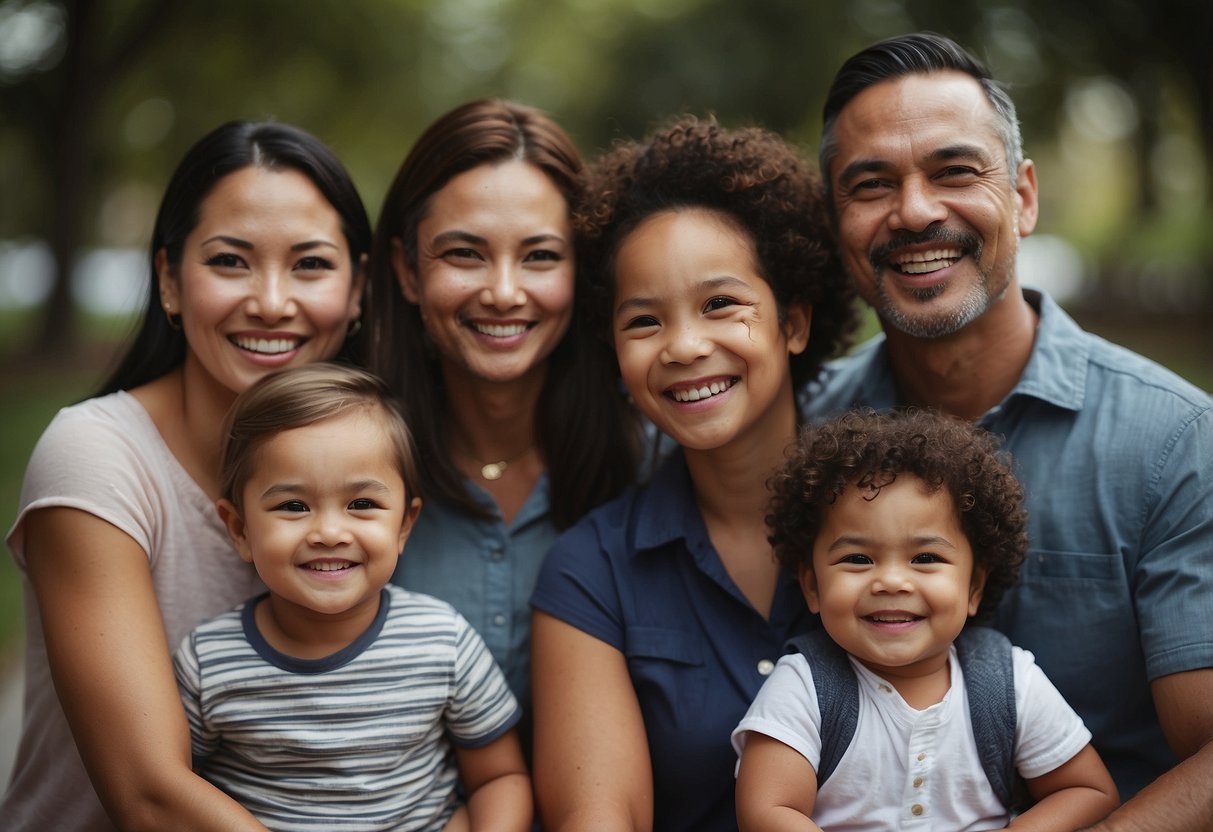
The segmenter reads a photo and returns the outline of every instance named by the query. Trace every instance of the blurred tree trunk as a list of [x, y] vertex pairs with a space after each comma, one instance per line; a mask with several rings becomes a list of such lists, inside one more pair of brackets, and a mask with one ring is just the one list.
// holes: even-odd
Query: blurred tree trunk
[[96, 183], [90, 174], [95, 159], [96, 115], [114, 81], [134, 63], [175, 9], [171, 0], [144, 3], [112, 42], [105, 45], [106, 13], [113, 13], [105, 0], [65, 0], [63, 5], [67, 18], [67, 41], [64, 56], [52, 82], [54, 106], [45, 108], [46, 118], [40, 126], [44, 161], [51, 172], [52, 192], [44, 225], [54, 262], [53, 286], [32, 349], [41, 357], [71, 356], [81, 340], [73, 309], [71, 279], [75, 256], [86, 236], [84, 232], [87, 213], [93, 199]]
[[41, 355], [71, 354], [78, 342], [78, 330], [74, 324], [71, 291], [71, 274], [75, 252], [82, 237], [86, 184], [86, 166], [90, 147], [91, 123], [99, 86], [96, 63], [100, 2], [75, 0], [66, 4], [67, 20], [67, 45], [60, 74], [62, 89], [59, 106], [48, 109], [51, 158], [52, 194], [47, 225], [49, 242], [54, 262], [54, 280], [34, 349]]

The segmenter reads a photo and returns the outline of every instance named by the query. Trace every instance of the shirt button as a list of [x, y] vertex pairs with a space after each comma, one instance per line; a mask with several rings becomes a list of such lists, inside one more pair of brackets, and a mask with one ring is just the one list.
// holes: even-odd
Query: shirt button
[[506, 621], [506, 617], [502, 614], [495, 614], [492, 620], [494, 625], [499, 627], [505, 625]]
[[924, 807], [919, 804], [913, 804], [910, 809], [911, 813], [915, 816], [921, 816], [924, 812]]
[[883, 683], [879, 685], [879, 690], [884, 693], [892, 693], [893, 689], [889, 686]]
[[768, 659], [762, 659], [757, 664], [757, 671], [760, 675], [765, 677], [770, 675], [775, 667], [775, 663]]
[[925, 760], [927, 755], [924, 753], [919, 753], [917, 756], [917, 761], [921, 761]]
[[922, 777], [916, 777], [913, 781], [913, 786], [916, 788], [921, 788], [923, 784], [924, 780]]
[[500, 562], [504, 559], [505, 555], [503, 550], [499, 548], [493, 548], [490, 555], [492, 561], [496, 562]]

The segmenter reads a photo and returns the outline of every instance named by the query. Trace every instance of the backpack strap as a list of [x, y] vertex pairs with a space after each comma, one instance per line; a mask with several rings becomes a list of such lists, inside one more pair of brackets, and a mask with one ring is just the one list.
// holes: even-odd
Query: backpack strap
[[1011, 811], [1016, 807], [1018, 778], [1014, 762], [1014, 744], [1017, 720], [1011, 643], [1002, 633], [987, 627], [970, 626], [962, 630], [955, 643], [965, 682], [971, 720], [979, 757], [986, 775], [996, 796]]
[[800, 652], [810, 665], [818, 700], [821, 719], [820, 731], [822, 744], [820, 761], [817, 771], [817, 789], [821, 787], [832, 773], [851, 743], [857, 726], [859, 706], [858, 681], [845, 652], [832, 640], [824, 628], [791, 639], [787, 645], [787, 653]]
[[[981, 764], [995, 794], [1008, 810], [1014, 810], [1022, 796], [1014, 763], [1014, 741], [1016, 726], [1016, 711], [1011, 642], [1002, 634], [987, 627], [966, 627], [956, 639], [957, 652], [965, 682], [971, 720]], [[786, 652], [804, 654], [812, 672], [820, 710], [822, 750], [817, 773], [818, 790], [833, 772], [852, 741], [857, 727], [859, 694], [857, 679], [845, 653], [828, 635], [823, 628], [789, 640]]]

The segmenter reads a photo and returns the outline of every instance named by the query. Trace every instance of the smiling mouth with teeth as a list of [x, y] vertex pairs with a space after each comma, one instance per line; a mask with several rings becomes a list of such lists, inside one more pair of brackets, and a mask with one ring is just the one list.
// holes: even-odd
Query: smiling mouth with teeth
[[866, 616], [867, 619], [876, 623], [908, 623], [923, 619], [923, 616], [919, 616], [908, 614], [889, 614], [885, 615], [877, 614]]
[[511, 337], [521, 334], [531, 328], [534, 324], [526, 323], [496, 324], [484, 324], [476, 322], [469, 322], [469, 326], [477, 332], [481, 334], [493, 337]]
[[736, 382], [738, 378], [734, 377], [723, 380], [714, 381], [710, 384], [694, 388], [679, 389], [673, 390], [670, 394], [675, 401], [682, 402], [693, 402], [709, 398], [730, 389]]
[[285, 353], [297, 349], [302, 342], [297, 338], [275, 338], [271, 339], [261, 338], [250, 338], [238, 336], [233, 336], [230, 340], [237, 346], [244, 350], [261, 354], [274, 355]]
[[901, 255], [890, 258], [891, 265], [902, 273], [914, 275], [931, 273], [952, 266], [962, 258], [963, 252], [958, 249], [938, 249]]
[[351, 568], [357, 565], [353, 562], [347, 561], [316, 561], [310, 563], [304, 564], [304, 568], [312, 571], [327, 572], [332, 572], [339, 571]]

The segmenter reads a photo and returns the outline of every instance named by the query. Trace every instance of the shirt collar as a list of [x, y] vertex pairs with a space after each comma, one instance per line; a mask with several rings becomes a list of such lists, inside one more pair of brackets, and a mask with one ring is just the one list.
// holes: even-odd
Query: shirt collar
[[1075, 411], [1080, 410], [1084, 401], [1091, 339], [1078, 325], [1052, 298], [1041, 290], [1023, 289], [1024, 298], [1038, 311], [1039, 319], [1035, 340], [1029, 362], [1016, 386], [1008, 398], [1019, 395], [1034, 397], [1062, 408]]
[[[508, 527], [512, 531], [538, 520], [546, 519], [550, 511], [549, 491], [550, 487], [549, 472], [545, 469], [540, 475], [528, 496]], [[481, 486], [466, 477], [463, 482], [465, 489], [473, 499], [495, 518], [492, 523], [502, 522], [500, 509], [493, 497]]]
[[[1032, 351], [1028, 364], [1017, 383], [1000, 407], [1015, 396], [1029, 396], [1068, 410], [1080, 410], [1084, 401], [1090, 343], [1088, 336], [1068, 314], [1045, 292], [1033, 289], [1023, 289], [1024, 298], [1038, 313], [1039, 319]], [[861, 378], [857, 399], [878, 410], [892, 409], [898, 405], [897, 386], [888, 356], [888, 350], [884, 335], [880, 334], [856, 350], [851, 359]]]
[[638, 552], [658, 548], [677, 539], [690, 541], [706, 536], [706, 531], [693, 491], [683, 452], [680, 446], [669, 454], [640, 495], [636, 512], [635, 545]]

